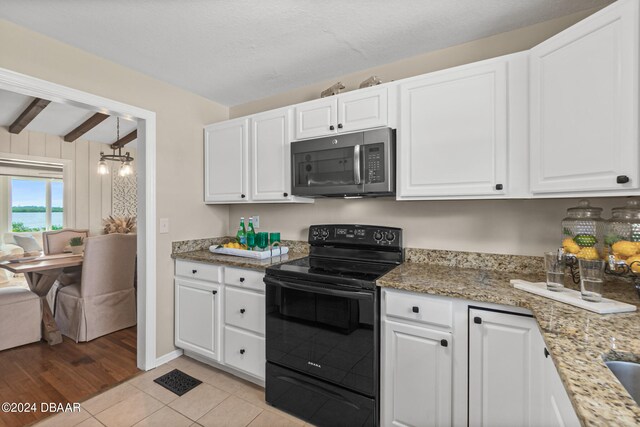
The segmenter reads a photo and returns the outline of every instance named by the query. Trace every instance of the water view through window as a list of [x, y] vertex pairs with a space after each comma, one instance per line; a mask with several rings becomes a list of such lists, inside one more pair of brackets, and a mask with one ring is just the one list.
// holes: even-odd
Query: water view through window
[[[48, 179], [11, 178], [11, 217], [12, 231], [16, 232], [27, 231], [39, 231], [61, 229], [63, 225], [63, 180]], [[50, 213], [50, 221], [47, 220]]]

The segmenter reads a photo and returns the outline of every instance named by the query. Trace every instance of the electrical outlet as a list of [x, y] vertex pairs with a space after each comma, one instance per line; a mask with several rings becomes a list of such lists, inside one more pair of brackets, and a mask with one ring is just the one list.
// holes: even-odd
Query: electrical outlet
[[256, 229], [260, 227], [260, 225], [259, 216], [255, 215], [257, 216], [253, 216], [253, 224]]

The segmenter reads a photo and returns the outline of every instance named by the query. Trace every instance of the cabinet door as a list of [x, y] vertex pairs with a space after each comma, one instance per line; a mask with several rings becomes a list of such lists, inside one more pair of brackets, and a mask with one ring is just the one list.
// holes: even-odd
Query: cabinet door
[[540, 378], [543, 385], [541, 393], [541, 409], [539, 412], [540, 420], [539, 425], [543, 425], [547, 427], [576, 427], [580, 426], [580, 422], [575, 411], [565, 388], [549, 353], [545, 352], [545, 343], [540, 335], [538, 348], [536, 350], [538, 355], [542, 354], [542, 369]]
[[249, 195], [247, 190], [248, 178], [248, 119], [239, 119], [205, 127], [205, 202], [239, 202], [248, 201]]
[[382, 355], [381, 359], [382, 395], [381, 412], [382, 426], [451, 426], [452, 416], [452, 339], [451, 334], [419, 327], [392, 322], [384, 320]]
[[[531, 146], [531, 190], [535, 193], [576, 192], [607, 190], [626, 190], [638, 188], [639, 177], [638, 172], [638, 1], [618, 1], [539, 45], [531, 50], [530, 70], [531, 80]], [[619, 176], [628, 178], [628, 183], [617, 183]]]
[[298, 105], [295, 108], [295, 139], [303, 139], [335, 134], [337, 131], [337, 100], [335, 96], [334, 97], [326, 98]]
[[386, 126], [388, 122], [388, 91], [386, 87], [381, 88], [357, 91], [338, 96], [338, 132], [348, 132], [377, 127]]
[[290, 109], [285, 108], [253, 116], [251, 120], [251, 155], [252, 183], [251, 196], [252, 200], [271, 201], [282, 201], [290, 198], [291, 188], [291, 162], [289, 129], [290, 119]]
[[450, 196], [503, 195], [507, 188], [507, 139], [508, 131], [507, 108], [507, 58], [498, 58], [493, 60], [429, 74], [399, 86], [401, 112], [398, 132], [400, 156], [399, 169], [399, 198], [410, 198]]
[[535, 343], [534, 333], [538, 333], [535, 321], [529, 317], [471, 309], [469, 315], [469, 426], [536, 426], [535, 411], [540, 410], [535, 406], [536, 386], [534, 353]]
[[218, 341], [220, 333], [219, 304], [219, 285], [193, 282], [176, 278], [175, 283], [175, 346], [192, 351], [215, 361], [219, 360]]

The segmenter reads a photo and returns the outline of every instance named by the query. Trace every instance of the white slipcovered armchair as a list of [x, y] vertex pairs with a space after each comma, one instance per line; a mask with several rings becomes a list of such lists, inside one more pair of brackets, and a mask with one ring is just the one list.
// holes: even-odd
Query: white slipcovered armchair
[[[41, 246], [42, 242], [42, 233], [4, 233], [0, 239], [0, 262], [32, 255], [39, 255], [39, 253], [30, 254], [26, 254], [23, 248], [16, 244], [14, 237], [16, 234], [21, 235], [32, 235]], [[0, 284], [9, 282], [6, 270], [0, 268]]]

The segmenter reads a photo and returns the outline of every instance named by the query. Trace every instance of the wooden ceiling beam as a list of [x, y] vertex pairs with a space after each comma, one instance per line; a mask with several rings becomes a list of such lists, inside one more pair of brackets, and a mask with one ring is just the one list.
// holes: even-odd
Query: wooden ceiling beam
[[117, 149], [123, 147], [130, 142], [136, 139], [137, 139], [137, 129], [130, 133], [111, 144], [111, 148], [113, 149]]
[[76, 140], [99, 124], [103, 121], [107, 119], [109, 115], [101, 113], [96, 113], [76, 128], [64, 136], [64, 141], [68, 142], [72, 142]]
[[40, 98], [35, 98], [29, 105], [20, 115], [9, 127], [9, 132], [13, 134], [19, 134], [37, 115], [41, 113], [44, 108], [51, 102]]

